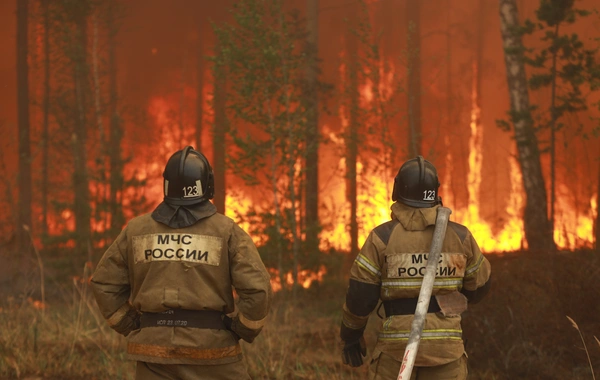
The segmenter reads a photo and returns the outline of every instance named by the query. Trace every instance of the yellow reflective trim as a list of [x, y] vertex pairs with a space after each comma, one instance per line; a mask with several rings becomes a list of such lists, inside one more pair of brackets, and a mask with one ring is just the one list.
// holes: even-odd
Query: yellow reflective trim
[[381, 277], [381, 274], [380, 269], [365, 257], [363, 255], [359, 254], [355, 260], [356, 263], [361, 267], [365, 269], [378, 277]]
[[[422, 330], [423, 333], [440, 332], [460, 333], [462, 333], [462, 329], [430, 329], [428, 330]], [[383, 332], [388, 333], [410, 333], [411, 330], [386, 330]]]
[[362, 254], [358, 254], [358, 258], [359, 257], [363, 258], [366, 262], [370, 264], [375, 268], [378, 270], [380, 269], [378, 265], [370, 260], [365, 256]]
[[367, 324], [369, 316], [358, 316], [350, 312], [344, 302], [343, 308], [343, 312], [342, 323], [348, 327], [354, 329], [358, 329], [363, 327]]
[[480, 269], [481, 265], [483, 262], [484, 257], [481, 253], [480, 255], [476, 262], [472, 265], [466, 269], [465, 273], [465, 277], [469, 277], [473, 275]]
[[354, 324], [345, 317], [343, 317], [342, 322], [345, 326], [351, 329], [357, 330], [362, 328], [366, 326], [367, 322], [366, 320], [361, 324]]
[[[421, 334], [421, 340], [445, 339], [456, 340], [462, 340], [462, 330], [454, 329], [437, 329], [435, 330], [424, 330]], [[379, 339], [381, 340], [404, 341], [408, 340], [410, 336], [410, 331], [406, 330], [396, 330], [392, 331], [384, 331], [379, 334]]]
[[[423, 278], [408, 279], [401, 279], [403, 280], [393, 279], [394, 280], [386, 279], [382, 280], [382, 287], [387, 288], [406, 288], [411, 289], [416, 288], [420, 288], [422, 284]], [[434, 288], [448, 288], [452, 289], [463, 285], [463, 278], [445, 278], [443, 279], [436, 279], [434, 282]]]

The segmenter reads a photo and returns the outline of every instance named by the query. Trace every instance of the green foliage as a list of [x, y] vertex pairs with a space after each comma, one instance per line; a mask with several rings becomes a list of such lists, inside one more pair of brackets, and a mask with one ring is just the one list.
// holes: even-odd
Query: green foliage
[[591, 12], [573, 8], [575, 0], [542, 0], [536, 14], [538, 22], [528, 24], [536, 26], [526, 32], [530, 34], [537, 33], [542, 35], [540, 40], [543, 44], [542, 48], [536, 51], [530, 50], [530, 54], [525, 58], [527, 64], [535, 69], [529, 79], [529, 88], [534, 91], [551, 88], [556, 90], [552, 104], [548, 109], [548, 113], [540, 120], [539, 129], [552, 128], [557, 131], [566, 125], [557, 121], [567, 114], [571, 114], [588, 109], [586, 93], [597, 90], [600, 85], [600, 64], [596, 58], [599, 51], [598, 46], [588, 49], [576, 33], [561, 33], [561, 29], [575, 22], [578, 18], [589, 16]]
[[[579, 18], [589, 16], [592, 12], [574, 8], [574, 0], [541, 0], [540, 5], [536, 12], [536, 20], [525, 20], [524, 25], [515, 31], [519, 36], [532, 35], [539, 35], [543, 46], [539, 49], [527, 48], [511, 53], [522, 54], [526, 64], [533, 68], [533, 72], [530, 76], [528, 82], [529, 88], [533, 91], [547, 90], [554, 87], [555, 91], [553, 105], [543, 108], [532, 104], [528, 113], [536, 113], [536, 115], [510, 115], [510, 122], [503, 120], [496, 120], [497, 126], [506, 131], [510, 130], [510, 124], [525, 117], [535, 121], [534, 129], [538, 131], [550, 129], [557, 131], [568, 125], [559, 121], [563, 116], [588, 109], [587, 94], [600, 88], [600, 64], [597, 60], [599, 46], [588, 48], [576, 33], [562, 32], [565, 27], [576, 22]], [[571, 132], [578, 132], [577, 128]]]
[[[261, 199], [269, 199], [269, 203], [256, 205], [247, 218], [257, 221], [251, 225], [257, 230], [249, 232], [266, 237], [262, 251], [267, 255], [276, 255], [280, 271], [287, 269], [292, 259], [291, 268], [305, 263], [299, 263], [301, 239], [304, 233], [300, 215], [303, 185], [304, 158], [306, 150], [307, 124], [308, 109], [303, 92], [308, 59], [303, 49], [306, 33], [304, 24], [295, 11], [285, 11], [283, 0], [243, 0], [236, 3], [232, 11], [234, 22], [220, 27], [215, 27], [220, 52], [214, 59], [217, 73], [227, 78], [226, 94], [228, 117], [232, 120], [229, 135], [235, 146], [229, 150], [228, 165], [238, 177], [242, 178], [248, 186], [261, 193]], [[291, 258], [283, 252], [292, 252]]]

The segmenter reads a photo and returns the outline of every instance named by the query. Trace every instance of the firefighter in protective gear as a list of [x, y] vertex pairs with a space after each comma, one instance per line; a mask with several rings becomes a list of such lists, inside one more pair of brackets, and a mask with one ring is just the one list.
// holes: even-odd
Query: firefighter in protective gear
[[[164, 172], [164, 200], [153, 212], [132, 219], [105, 253], [94, 272], [91, 282], [94, 294], [101, 312], [115, 331], [127, 337], [127, 359], [137, 361], [136, 379], [250, 379], [242, 355], [239, 338], [251, 343], [264, 326], [271, 299], [270, 277], [251, 238], [233, 220], [219, 213], [209, 200], [213, 197], [214, 183], [212, 170], [206, 157], [189, 146], [171, 155]], [[233, 314], [235, 309], [232, 286], [239, 297], [237, 314]]]
[[[363, 335], [370, 314], [381, 299], [385, 312], [385, 317], [380, 327], [369, 370], [369, 379], [397, 379], [409, 336], [426, 265], [436, 220], [437, 210], [442, 201], [438, 195], [439, 183], [436, 169], [431, 163], [419, 156], [404, 163], [395, 178], [392, 197], [391, 220], [376, 227], [369, 235], [355, 260], [351, 269], [340, 334], [343, 342], [342, 357], [344, 363], [354, 367], [361, 366], [366, 353]], [[465, 226], [449, 221], [443, 244], [431, 298], [411, 379], [465, 379], [467, 375], [467, 365], [461, 327], [461, 313], [467, 309], [467, 303], [478, 303], [489, 291], [491, 267], [488, 261], [482, 254], [470, 231]]]

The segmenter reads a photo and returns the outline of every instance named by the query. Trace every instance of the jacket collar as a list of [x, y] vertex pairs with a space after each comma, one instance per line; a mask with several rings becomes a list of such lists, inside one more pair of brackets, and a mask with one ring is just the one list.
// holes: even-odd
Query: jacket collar
[[183, 206], [172, 205], [164, 201], [158, 205], [151, 215], [154, 220], [158, 222], [166, 225], [172, 228], [183, 228], [191, 226], [200, 220], [211, 216], [217, 212], [216, 207], [209, 201], [204, 201], [198, 204]]
[[438, 205], [428, 208], [417, 208], [406, 205], [400, 202], [396, 202], [391, 205], [392, 217], [400, 221], [405, 230], [410, 231], [418, 231], [423, 230], [427, 227], [436, 223]]

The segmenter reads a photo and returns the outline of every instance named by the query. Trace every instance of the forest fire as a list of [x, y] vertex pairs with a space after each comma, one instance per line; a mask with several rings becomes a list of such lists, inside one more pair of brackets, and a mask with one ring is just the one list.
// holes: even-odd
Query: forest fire
[[[150, 39], [129, 55], [109, 38], [112, 34], [97, 19], [109, 15], [98, 8], [89, 15], [87, 41], [81, 41], [86, 54], [81, 62], [72, 59], [60, 42], [64, 31], [75, 31], [79, 26], [70, 24], [68, 29], [47, 29], [38, 4], [32, 18], [29, 59], [32, 147], [47, 146], [48, 152], [36, 154], [32, 161], [34, 192], [31, 202], [36, 224], [62, 246], [82, 248], [72, 237], [81, 235], [80, 207], [76, 207], [76, 194], [87, 188], [88, 217], [94, 248], [104, 248], [118, 228], [106, 203], [115, 202], [123, 214], [123, 222], [152, 209], [163, 196], [161, 173], [170, 154], [189, 143], [213, 159], [213, 133], [217, 126], [213, 92], [213, 61], [200, 58], [211, 56], [212, 33], [185, 30], [181, 25], [183, 51], [171, 51], [172, 37]], [[352, 251], [351, 220], [355, 212], [359, 248], [373, 228], [389, 219], [393, 178], [401, 161], [407, 158], [406, 62], [397, 59], [399, 45], [391, 46], [386, 33], [377, 38], [387, 5], [368, 1], [361, 16], [368, 25], [354, 44], [349, 42], [353, 33], [339, 33], [350, 25], [341, 21], [320, 37], [329, 50], [322, 50], [323, 82], [335, 88], [336, 112], [321, 113], [317, 130], [327, 143], [319, 147], [319, 191], [318, 218], [323, 228], [320, 234], [320, 250]], [[475, 57], [489, 53], [471, 42], [461, 45], [448, 40], [446, 57], [439, 44], [423, 45], [422, 77], [422, 153], [439, 167], [443, 204], [453, 209], [452, 219], [469, 227], [483, 250], [490, 253], [528, 249], [523, 220], [526, 198], [520, 164], [512, 135], [494, 127], [491, 121], [508, 111], [507, 97], [495, 95], [496, 89], [507, 84], [484, 72], [487, 66]], [[596, 157], [581, 157], [585, 139], [578, 136], [575, 142], [562, 141], [557, 153], [561, 165], [556, 172], [554, 239], [559, 249], [570, 251], [594, 245], [594, 221], [598, 214], [597, 189], [580, 181], [568, 182], [571, 169], [578, 177], [597, 168]], [[271, 197], [248, 185], [229, 169], [225, 181], [225, 213], [250, 232], [257, 246], [267, 244], [266, 227], [247, 216], [256, 212], [270, 212]], [[118, 142], [123, 183], [112, 200], [110, 196], [108, 149], [113, 108], [120, 123], [122, 138]], [[350, 210], [347, 159], [349, 127], [352, 122], [363, 145], [355, 160], [356, 210]], [[79, 128], [86, 130], [86, 186], [73, 188]], [[76, 107], [78, 79], [70, 74], [79, 65], [88, 70], [85, 111]], [[547, 131], [540, 131], [542, 176], [550, 178]], [[305, 194], [300, 191], [294, 205], [299, 232], [303, 229]], [[16, 203], [13, 179], [2, 183], [7, 205]], [[15, 177], [14, 154], [6, 149], [7, 178]], [[60, 167], [45, 167], [53, 174], [44, 179], [40, 169], [45, 156]], [[350, 105], [354, 100], [361, 118], [350, 121]], [[296, 158], [294, 173], [301, 173], [307, 168]], [[251, 122], [232, 125], [243, 134]], [[490, 145], [502, 138], [502, 146], [490, 153]], [[497, 182], [498, 193], [491, 193], [490, 178]], [[34, 230], [33, 240], [42, 247], [40, 235]], [[41, 195], [44, 180], [48, 189], [47, 199]], [[43, 128], [55, 139], [43, 140]], [[76, 108], [82, 125], [73, 122]], [[466, 29], [474, 27], [463, 14]], [[115, 67], [107, 65], [114, 53]], [[128, 36], [136, 45], [140, 36]], [[358, 93], [358, 99], [349, 99], [351, 92]], [[289, 206], [286, 200], [281, 201], [281, 210]], [[497, 49], [495, 60], [499, 60], [502, 49]], [[570, 161], [577, 161], [577, 168], [570, 168]], [[447, 68], [447, 84], [441, 77]], [[49, 95], [47, 108], [40, 107]], [[275, 185], [285, 187], [284, 178]], [[450, 118], [455, 107], [458, 117]], [[356, 77], [350, 78], [352, 64]], [[476, 29], [463, 31], [477, 35]], [[226, 106], [226, 117], [233, 117]], [[15, 137], [4, 139], [13, 144]], [[54, 58], [44, 58], [49, 51]], [[15, 213], [8, 205], [2, 208]], [[352, 55], [360, 58], [352, 63]]]
[[[460, 285], [461, 267], [448, 254], [430, 284], [423, 271], [437, 245], [427, 243], [428, 231], [406, 233], [414, 249], [386, 233], [400, 224], [390, 222], [395, 175], [406, 160], [422, 168], [421, 155], [438, 170], [439, 194], [431, 191], [434, 174], [415, 169], [401, 180], [422, 186], [408, 191], [417, 206], [440, 203], [452, 210], [450, 220], [466, 226], [485, 255], [469, 258], [469, 247], [461, 247], [470, 263], [464, 274], [475, 290], [468, 301], [479, 301], [489, 287], [490, 269], [498, 285], [462, 322], [439, 315], [422, 339], [420, 355], [436, 365], [436, 353], [464, 355], [456, 362], [474, 378], [571, 378], [592, 373], [596, 352], [567, 349], [594, 341], [598, 310], [593, 308], [600, 284], [600, 31], [596, 0], [346, 0], [234, 0], [230, 1], [66, 0], [0, 0], [0, 244], [0, 320], [5, 328], [0, 336], [0, 378], [132, 378], [170, 362], [194, 364], [201, 373], [208, 356], [215, 372], [244, 371], [256, 378], [349, 378], [393, 368], [390, 357], [365, 361], [351, 341], [362, 332], [370, 353], [405, 347], [397, 332], [409, 330], [401, 314], [382, 327], [373, 312], [363, 331], [354, 311], [373, 306], [363, 282], [382, 282], [387, 316], [406, 313], [405, 306], [437, 288]], [[421, 209], [400, 208], [421, 228]], [[482, 337], [462, 348], [459, 330], [466, 337]], [[132, 365], [130, 358], [153, 362], [154, 366]], [[448, 228], [448, 233], [463, 238], [462, 228]], [[400, 257], [389, 258], [391, 246]]]
[[[510, 190], [503, 214], [495, 224], [483, 219], [480, 214], [482, 196], [480, 187], [483, 174], [483, 151], [482, 144], [484, 127], [481, 122], [481, 111], [478, 101], [477, 87], [474, 78], [472, 87], [468, 164], [468, 171], [466, 181], [468, 192], [468, 202], [466, 208], [454, 207], [455, 200], [449, 185], [452, 175], [452, 155], [449, 150], [446, 155], [446, 173], [441, 173], [441, 188], [445, 205], [453, 209], [452, 219], [469, 227], [484, 252], [503, 252], [527, 249], [527, 244], [524, 237], [522, 215], [524, 204], [524, 196], [518, 164], [513, 154], [508, 154]], [[360, 221], [359, 245], [363, 243], [371, 229], [390, 219], [392, 178], [385, 178], [366, 169], [373, 167], [374, 163], [363, 164], [359, 162], [357, 168], [357, 181], [363, 185], [359, 188], [357, 213]], [[340, 182], [322, 195], [323, 208], [329, 212], [321, 212], [322, 221], [329, 226], [321, 234], [321, 249], [349, 250], [350, 238], [347, 230], [349, 211], [344, 205], [346, 201], [343, 177], [341, 174], [336, 180]], [[569, 250], [593, 245], [593, 220], [597, 207], [592, 196], [589, 212], [578, 215], [563, 197], [557, 205], [557, 217], [555, 235], [557, 247]], [[160, 143], [155, 150], [161, 152], [160, 157], [167, 157], [170, 151], [189, 140], [189, 123], [182, 124], [173, 117], [177, 102], [161, 97], [155, 97], [150, 101], [149, 112], [160, 132]], [[226, 203], [226, 215], [241, 223], [242, 227], [248, 231], [250, 224], [242, 217], [251, 210], [256, 196], [233, 176], [228, 176]], [[360, 87], [361, 107], [367, 107], [374, 99], [372, 82], [367, 81]], [[160, 199], [162, 193], [161, 182], [154, 180], [148, 183], [147, 195], [152, 199]], [[388, 97], [395, 77], [392, 72], [381, 76], [380, 86]], [[300, 270], [299, 282], [319, 280], [324, 273]], [[323, 161], [338, 160], [338, 172], [345, 172], [344, 157], [331, 157], [331, 152], [322, 152]], [[343, 151], [344, 140], [331, 131], [329, 138], [336, 144], [338, 151]], [[159, 178], [160, 162], [152, 164], [149, 178]], [[253, 238], [258, 245], [265, 241], [265, 237], [254, 233]], [[341, 111], [341, 125], [347, 126], [348, 122]], [[285, 275], [291, 282], [291, 272]], [[277, 279], [275, 287], [282, 288]], [[473, 78], [477, 75], [474, 65]], [[262, 230], [255, 225], [254, 230]], [[131, 166], [139, 168], [140, 164]]]

